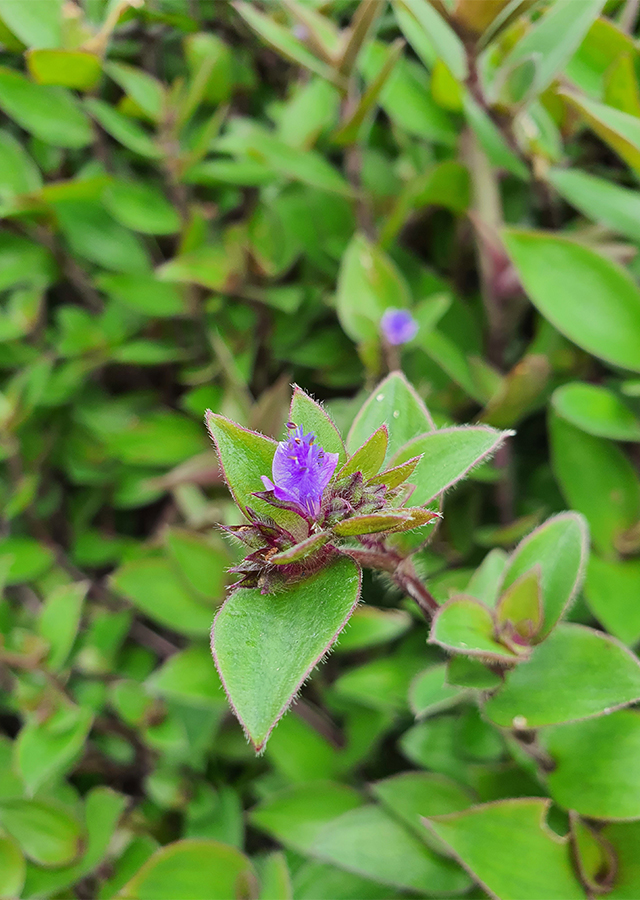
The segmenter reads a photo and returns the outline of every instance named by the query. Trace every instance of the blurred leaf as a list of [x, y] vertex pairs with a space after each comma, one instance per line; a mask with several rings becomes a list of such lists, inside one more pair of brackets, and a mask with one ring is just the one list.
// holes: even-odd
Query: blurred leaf
[[6, 538], [0, 542], [0, 557], [12, 559], [10, 564], [5, 583], [10, 584], [32, 581], [40, 576], [50, 568], [54, 559], [52, 551], [47, 547], [32, 538], [16, 536]]
[[90, 90], [95, 87], [101, 77], [101, 66], [99, 58], [93, 54], [80, 50], [44, 49], [31, 49], [26, 55], [27, 67], [34, 80], [39, 84], [48, 85], [59, 85], [80, 90]]
[[640, 241], [640, 192], [626, 188], [578, 170], [552, 168], [547, 174], [547, 178], [560, 195], [584, 215], [629, 238], [634, 241]]
[[293, 896], [289, 872], [284, 854], [280, 852], [274, 852], [265, 858], [261, 870], [261, 888], [258, 900], [292, 900]]
[[[394, 0], [394, 5], [410, 14], [415, 18], [433, 46], [437, 56], [442, 59], [457, 80], [463, 82], [467, 76], [467, 63], [464, 47], [462, 42], [456, 33], [436, 9], [428, 0]], [[407, 39], [412, 42], [411, 33], [406, 33]]]
[[40, 613], [38, 624], [40, 635], [49, 642], [48, 664], [54, 672], [64, 666], [72, 647], [79, 627], [83, 604], [89, 585], [87, 581], [57, 587], [47, 596]]
[[464, 689], [447, 683], [447, 665], [443, 664], [431, 666], [418, 674], [412, 681], [409, 692], [409, 703], [416, 718], [422, 718], [436, 713], [455, 705], [466, 697], [468, 692]]
[[508, 145], [499, 129], [484, 109], [474, 100], [470, 94], [466, 93], [463, 99], [463, 106], [466, 117], [489, 161], [492, 165], [504, 169], [520, 179], [528, 181], [530, 177], [529, 172], [525, 164]]
[[545, 15], [540, 18], [515, 45], [502, 64], [503, 71], [530, 57], [536, 59], [536, 72], [534, 82], [534, 90], [538, 94], [546, 89], [577, 49], [593, 23], [599, 15], [604, 5], [604, 0], [585, 0], [578, 8], [568, 0], [555, 0]]
[[640, 124], [637, 117], [621, 111], [605, 104], [596, 102], [567, 89], [563, 89], [559, 93], [572, 109], [576, 110], [596, 134], [607, 144], [636, 172], [640, 172]]
[[205, 597], [220, 601], [223, 597], [229, 558], [223, 546], [202, 536], [177, 528], [167, 529], [165, 540], [168, 552], [191, 587]]
[[16, 758], [20, 772], [29, 794], [33, 794], [43, 785], [67, 773], [80, 755], [92, 724], [92, 715], [90, 710], [78, 707], [66, 708], [62, 707], [49, 718], [41, 722], [34, 718], [27, 722], [22, 729], [16, 741]]
[[127, 598], [146, 615], [166, 627], [180, 633], [195, 637], [208, 635], [211, 625], [211, 611], [190, 594], [167, 561], [160, 559], [141, 559], [127, 563], [116, 571], [111, 578], [112, 588]]
[[574, 723], [549, 727], [541, 733], [542, 742], [554, 761], [555, 769], [547, 775], [549, 791], [556, 802], [589, 818], [606, 819], [637, 819], [640, 814], [640, 716], [636, 711], [620, 710], [607, 715]]
[[[425, 819], [425, 825], [446, 844], [477, 880], [496, 896], [517, 897], [521, 900], [537, 900], [542, 896], [579, 900], [585, 896], [572, 867], [568, 840], [559, 838], [545, 823], [550, 801], [542, 799], [522, 798], [481, 805], [469, 810]], [[510, 864], [515, 855], [519, 862], [518, 867]]]
[[[216, 617], [212, 632], [212, 645], [217, 667], [230, 701], [250, 740], [258, 750], [263, 747], [271, 731], [310, 672], [331, 647], [353, 611], [360, 597], [360, 572], [352, 561], [342, 557], [312, 577], [288, 586], [279, 593], [276, 606], [272, 597], [252, 588], [241, 588], [232, 593]], [[268, 643], [261, 638], [264, 633], [270, 634]]]
[[5, 67], [0, 67], [0, 108], [26, 130], [45, 142], [56, 146], [70, 148], [81, 148], [92, 142], [93, 137], [90, 122], [71, 93], [61, 87], [34, 84], [17, 72]]
[[0, 896], [5, 900], [11, 900], [11, 898], [21, 896], [25, 879], [26, 869], [24, 857], [19, 847], [11, 837], [3, 835], [0, 839]]
[[173, 655], [146, 681], [150, 691], [163, 697], [173, 698], [193, 706], [211, 708], [220, 711], [226, 708], [225, 696], [208, 648], [195, 644], [187, 649]]
[[105, 71], [140, 108], [154, 121], [159, 121], [165, 111], [165, 91], [163, 85], [153, 76], [144, 70], [119, 62], [109, 62], [105, 64]]
[[11, 800], [0, 803], [0, 821], [4, 829], [17, 841], [26, 857], [42, 866], [60, 866], [68, 864], [77, 857], [81, 850], [83, 836], [77, 822], [59, 806], [44, 802], [29, 800]]
[[240, 891], [245, 896], [254, 896], [254, 873], [250, 860], [235, 848], [212, 840], [187, 839], [168, 844], [157, 851], [116, 895], [123, 900], [173, 900], [177, 895], [197, 900], [226, 900]]
[[4, 194], [18, 195], [38, 191], [42, 186], [42, 180], [39, 170], [21, 144], [9, 131], [0, 130], [0, 191]]
[[555, 234], [509, 229], [503, 232], [503, 239], [528, 296], [542, 314], [562, 333], [579, 346], [610, 363], [636, 371], [640, 371], [640, 292], [626, 272], [587, 247]]
[[552, 404], [556, 413], [561, 417], [581, 430], [598, 437], [621, 441], [640, 441], [640, 420], [623, 401], [605, 387], [585, 383], [575, 382], [564, 385], [556, 390], [552, 397]]
[[61, 229], [75, 254], [116, 272], [135, 273], [143, 272], [149, 268], [148, 257], [143, 244], [129, 231], [117, 222], [109, 215], [101, 204], [78, 200], [69, 200], [57, 201], [54, 205]]
[[137, 466], [173, 466], [205, 450], [206, 440], [201, 428], [192, 420], [180, 414], [161, 410], [139, 418], [137, 417], [121, 430], [115, 430], [105, 435], [110, 453], [127, 464]]
[[105, 192], [104, 201], [109, 211], [118, 222], [130, 229], [147, 234], [173, 234], [181, 229], [180, 215], [166, 199], [160, 190], [148, 184], [140, 182], [113, 181]]
[[353, 652], [392, 641], [402, 635], [410, 627], [411, 618], [404, 610], [396, 609], [380, 609], [367, 604], [357, 608], [350, 619], [335, 648], [335, 653], [344, 653]]
[[569, 504], [584, 515], [588, 522], [594, 544], [603, 556], [612, 556], [623, 533], [634, 525], [640, 517], [640, 483], [636, 471], [622, 451], [614, 444], [602, 438], [594, 437], [553, 415], [550, 422], [550, 431], [553, 468], [560, 487]]
[[103, 101], [97, 98], [86, 98], [85, 105], [90, 114], [105, 131], [125, 147], [140, 156], [150, 159], [158, 159], [162, 158], [162, 152], [145, 130], [136, 123], [113, 108]]
[[26, 45], [36, 48], [55, 48], [60, 46], [62, 40], [63, 22], [63, 0], [29, 0], [28, 4], [20, 0], [0, 0], [0, 16], [7, 27]]
[[602, 559], [592, 554], [588, 564], [584, 592], [589, 607], [599, 622], [612, 634], [620, 640], [631, 646], [635, 645], [640, 638], [640, 607], [637, 602], [640, 591], [640, 560], [613, 561]]
[[422, 667], [424, 661], [415, 655], [383, 657], [352, 668], [342, 674], [334, 684], [334, 690], [341, 697], [373, 709], [396, 713], [405, 711], [408, 707], [408, 693], [411, 682]]
[[96, 283], [99, 288], [126, 306], [142, 314], [158, 317], [168, 317], [185, 314], [187, 310], [186, 303], [180, 289], [170, 283], [156, 280], [152, 275], [121, 273], [105, 273], [98, 276]]

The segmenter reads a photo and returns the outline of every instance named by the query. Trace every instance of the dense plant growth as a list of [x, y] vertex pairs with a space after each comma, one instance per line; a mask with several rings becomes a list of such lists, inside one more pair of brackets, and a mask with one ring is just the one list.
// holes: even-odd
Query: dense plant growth
[[0, 898], [391, 900], [398, 897], [461, 896], [521, 900], [640, 897], [640, 524], [640, 85], [635, 0], [275, 0], [261, 3], [187, 0], [0, 0], [0, 585]]

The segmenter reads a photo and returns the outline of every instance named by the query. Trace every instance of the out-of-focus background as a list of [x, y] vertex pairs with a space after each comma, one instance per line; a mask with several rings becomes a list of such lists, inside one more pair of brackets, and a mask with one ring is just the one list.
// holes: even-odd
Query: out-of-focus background
[[[564, 836], [584, 782], [543, 783], [499, 727], [480, 716], [470, 689], [443, 684], [444, 653], [426, 645], [427, 626], [407, 599], [366, 574], [363, 605], [339, 643], [257, 757], [231, 714], [210, 656], [207, 638], [236, 554], [215, 527], [241, 521], [221, 479], [202, 421], [206, 407], [280, 439], [294, 381], [322, 401], [345, 433], [367, 392], [390, 370], [400, 366], [431, 410], [437, 426], [477, 421], [518, 431], [507, 447], [445, 498], [443, 523], [419, 563], [438, 601], [465, 585], [490, 550], [508, 550], [545, 518], [565, 508], [585, 514], [593, 548], [584, 589], [570, 618], [605, 630], [632, 649], [640, 638], [640, 254], [640, 99], [636, 0], [269, 0], [0, 0], [0, 584], [0, 896], [4, 898], [249, 898], [365, 900], [447, 893], [487, 896], [420, 826], [410, 799], [423, 789], [425, 813], [452, 812], [479, 801], [545, 795], [557, 801], [548, 821]], [[381, 338], [380, 319], [387, 308], [409, 308], [419, 330], [408, 343], [392, 347]], [[613, 799], [601, 818], [640, 819], [640, 795], [621, 816]], [[367, 800], [370, 814], [353, 824], [343, 816]], [[639, 765], [628, 760], [603, 763], [607, 773]], [[389, 778], [411, 771], [404, 794]], [[540, 857], [534, 841], [526, 850], [535, 871]], [[640, 895], [632, 862], [629, 894]], [[331, 840], [316, 838], [335, 819]], [[640, 776], [621, 792], [640, 792]]]

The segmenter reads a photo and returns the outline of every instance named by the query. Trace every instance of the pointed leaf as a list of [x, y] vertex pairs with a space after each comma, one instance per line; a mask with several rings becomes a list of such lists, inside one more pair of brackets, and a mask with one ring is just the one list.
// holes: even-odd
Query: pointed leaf
[[288, 549], [280, 552], [270, 557], [269, 562], [276, 565], [285, 565], [305, 559], [329, 541], [331, 535], [327, 532], [320, 533], [311, 535], [309, 538], [296, 544]]
[[388, 468], [378, 475], [370, 479], [368, 485], [384, 484], [389, 491], [402, 484], [411, 477], [421, 458], [420, 456], [416, 456], [401, 465]]
[[586, 246], [560, 235], [510, 228], [502, 232], [503, 239], [526, 293], [542, 315], [564, 335], [584, 350], [610, 363], [640, 372], [640, 290], [626, 271]]
[[576, 596], [582, 582], [589, 551], [589, 536], [585, 520], [578, 513], [569, 512], [559, 514], [549, 519], [520, 542], [508, 563], [502, 583], [502, 591], [506, 590], [535, 565], [540, 564], [544, 619], [543, 635], [548, 634]]
[[359, 411], [352, 425], [347, 438], [347, 448], [351, 452], [363, 444], [376, 429], [385, 424], [388, 430], [389, 438], [387, 458], [391, 457], [410, 440], [418, 434], [433, 431], [435, 427], [432, 419], [422, 400], [401, 372], [392, 372], [374, 390]]
[[540, 581], [541, 572], [539, 566], [536, 566], [513, 583], [501, 596], [496, 606], [496, 619], [499, 624], [510, 622], [516, 627], [516, 631], [524, 637], [531, 637], [536, 634], [543, 620], [542, 597]]
[[640, 171], [640, 123], [637, 117], [608, 105], [591, 100], [584, 96], [565, 88], [558, 92], [582, 117], [597, 135], [617, 153], [636, 173]]
[[409, 703], [414, 715], [418, 718], [429, 716], [455, 705], [470, 694], [465, 688], [454, 686], [446, 682], [447, 670], [447, 665], [443, 663], [438, 665], [429, 667], [415, 677], [411, 684], [409, 691]]
[[495, 626], [491, 612], [479, 602], [469, 597], [459, 596], [453, 598], [440, 608], [433, 621], [429, 641], [452, 651], [491, 660], [516, 662], [520, 658], [517, 654], [495, 640]]
[[499, 594], [499, 588], [508, 559], [507, 553], [500, 548], [495, 548], [489, 552], [471, 578], [465, 589], [466, 594], [479, 600], [489, 607], [495, 607]]
[[492, 896], [504, 900], [539, 900], [543, 897], [566, 900], [584, 900], [585, 894], [573, 870], [568, 841], [559, 837], [544, 822], [551, 802], [545, 799], [522, 798], [484, 804], [462, 812], [423, 820], [426, 826], [446, 844], [469, 872]]
[[[467, 78], [467, 63], [464, 45], [456, 33], [432, 4], [426, 0], [395, 0], [394, 4], [404, 10], [415, 18], [423, 30], [429, 41], [433, 46], [437, 56], [442, 59], [456, 79], [462, 82]], [[407, 39], [411, 42], [412, 38], [411, 33], [406, 33]]]
[[60, 669], [65, 663], [73, 645], [79, 627], [83, 604], [89, 585], [88, 581], [59, 586], [51, 592], [41, 608], [38, 625], [39, 632], [49, 643], [48, 663], [53, 671]]
[[1, 802], [0, 807], [0, 824], [18, 843], [26, 856], [38, 865], [47, 866], [60, 866], [68, 864], [78, 856], [82, 845], [82, 834], [78, 823], [65, 811], [59, 806], [52, 803], [17, 799]]
[[289, 414], [289, 421], [303, 426], [305, 433], [312, 432], [316, 435], [317, 443], [328, 453], [338, 453], [338, 467], [346, 463], [346, 452], [342, 438], [331, 418], [322, 406], [296, 385], [292, 397]]
[[30, 794], [35, 793], [41, 786], [65, 774], [69, 771], [82, 751], [93, 721], [92, 710], [76, 707], [68, 709], [63, 708], [43, 722], [34, 717], [22, 728], [16, 741], [16, 754], [17, 764], [24, 782]]
[[350, 559], [341, 558], [312, 577], [289, 586], [279, 593], [264, 596], [256, 589], [237, 589], [227, 600], [216, 617], [212, 631], [212, 648], [217, 666], [231, 704], [252, 743], [259, 750], [263, 748], [272, 729], [312, 670], [335, 642], [359, 600], [361, 575], [358, 568]]
[[405, 512], [389, 513], [376, 513], [351, 517], [336, 524], [333, 529], [334, 533], [340, 536], [351, 536], [363, 534], [376, 533], [396, 530], [409, 520]]
[[541, 644], [534, 648], [530, 658], [505, 675], [504, 685], [486, 702], [485, 711], [491, 720], [504, 727], [512, 727], [514, 718], [524, 718], [527, 722], [518, 726], [533, 728], [605, 714], [614, 708], [640, 700], [640, 662], [629, 650], [609, 636], [581, 625], [563, 623]]
[[250, 506], [259, 513], [271, 517], [284, 527], [298, 529], [302, 521], [301, 517], [290, 511], [274, 507], [254, 496], [255, 492], [262, 492], [264, 487], [260, 476], [271, 477], [273, 456], [276, 448], [276, 442], [265, 436], [241, 427], [225, 417], [207, 410], [205, 417], [208, 430], [214, 442], [223, 474], [226, 482], [236, 502], [245, 513]]
[[394, 466], [418, 455], [422, 455], [411, 480], [417, 487], [410, 500], [417, 505], [425, 505], [468, 474], [472, 468], [491, 456], [513, 431], [499, 431], [488, 426], [467, 426], [446, 428], [426, 434], [409, 441], [392, 460]]
[[360, 471], [365, 480], [370, 479], [378, 472], [384, 461], [386, 455], [388, 443], [388, 430], [386, 425], [381, 425], [348, 460], [336, 476], [339, 479]]
[[564, 199], [587, 217], [636, 242], [640, 241], [640, 192], [611, 182], [610, 180], [597, 177], [582, 171], [562, 168], [553, 168], [547, 173], [546, 178]]

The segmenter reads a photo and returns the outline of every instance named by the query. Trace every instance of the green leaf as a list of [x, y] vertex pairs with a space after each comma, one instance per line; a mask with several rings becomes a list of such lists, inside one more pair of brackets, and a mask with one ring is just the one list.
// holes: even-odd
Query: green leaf
[[550, 420], [551, 456], [554, 473], [564, 496], [569, 504], [584, 515], [588, 522], [594, 545], [602, 555], [611, 557], [615, 553], [618, 542], [626, 530], [634, 525], [640, 517], [640, 484], [636, 471], [622, 451], [613, 443], [585, 433], [552, 414]]
[[561, 196], [585, 216], [636, 242], [640, 240], [640, 192], [616, 184], [609, 181], [578, 170], [553, 168], [546, 174], [547, 179]]
[[360, 571], [350, 559], [340, 558], [314, 576], [290, 585], [274, 595], [264, 595], [257, 589], [240, 588], [231, 594], [216, 617], [212, 631], [212, 646], [216, 664], [230, 701], [249, 738], [258, 751], [263, 748], [273, 727], [288, 708], [293, 697], [313, 669], [334, 643], [355, 608], [360, 596]]
[[421, 399], [402, 373], [394, 371], [380, 383], [365, 402], [356, 416], [347, 437], [347, 450], [352, 453], [367, 440], [371, 434], [383, 425], [387, 427], [389, 437], [388, 441], [387, 458], [391, 457], [410, 440], [418, 434], [433, 431], [435, 427], [430, 415]]
[[165, 532], [165, 541], [168, 552], [191, 588], [204, 596], [219, 601], [223, 600], [226, 578], [226, 570], [229, 564], [229, 557], [223, 545], [215, 541], [183, 529], [171, 528]]
[[575, 110], [576, 110], [596, 134], [618, 154], [636, 173], [640, 171], [640, 123], [637, 117], [608, 105], [591, 100], [575, 92], [565, 88], [557, 93]]
[[540, 565], [544, 624], [541, 635], [547, 635], [567, 609], [577, 594], [583, 579], [589, 548], [588, 530], [583, 517], [574, 512], [566, 512], [550, 518], [521, 541], [508, 562], [500, 589], [505, 591], [534, 566]]
[[409, 305], [409, 294], [407, 285], [399, 271], [390, 259], [362, 234], [355, 234], [343, 257], [337, 286], [336, 305], [339, 320], [345, 332], [356, 342], [378, 341], [380, 320], [387, 307], [405, 307]]
[[492, 896], [522, 900], [538, 900], [542, 897], [566, 900], [584, 900], [584, 892], [573, 870], [568, 840], [559, 837], [545, 824], [550, 801], [536, 798], [518, 798], [480, 805], [468, 810], [443, 816], [424, 819], [425, 825], [445, 843], [470, 873]]
[[261, 888], [258, 900], [292, 900], [293, 896], [290, 876], [285, 855], [280, 852], [273, 852], [266, 857], [261, 868]]
[[420, 460], [420, 456], [417, 456], [400, 465], [388, 468], [368, 481], [368, 485], [384, 484], [388, 490], [391, 490], [407, 481], [413, 474]]
[[117, 896], [123, 900], [174, 900], [177, 896], [194, 900], [227, 900], [231, 897], [252, 895], [255, 877], [251, 862], [245, 855], [235, 848], [214, 840], [184, 839], [167, 845], [156, 851], [153, 855], [120, 891]]
[[5, 900], [21, 896], [25, 880], [26, 868], [24, 857], [19, 847], [10, 836], [0, 836], [0, 897]]
[[503, 239], [528, 296], [541, 313], [563, 334], [579, 346], [607, 362], [640, 372], [640, 291], [627, 272], [589, 248], [562, 236], [507, 228], [503, 233]]
[[20, 0], [0, 0], [0, 16], [5, 25], [27, 46], [35, 48], [58, 48], [62, 42], [63, 26], [63, 0], [28, 0], [27, 4]]
[[486, 702], [485, 711], [491, 720], [504, 727], [513, 727], [514, 719], [518, 718], [520, 728], [534, 728], [606, 714], [617, 707], [640, 700], [640, 664], [633, 654], [612, 638], [592, 629], [579, 625], [565, 623], [558, 626], [546, 640], [534, 649], [529, 659], [505, 675], [505, 684]]
[[508, 559], [506, 552], [498, 547], [488, 553], [481, 564], [472, 576], [465, 589], [466, 593], [490, 607], [495, 607], [499, 594], [499, 588]]
[[556, 413], [571, 424], [583, 431], [598, 437], [621, 441], [640, 441], [640, 420], [618, 396], [603, 386], [578, 382], [572, 382], [557, 389], [552, 396], [552, 404]]
[[348, 625], [342, 633], [335, 648], [335, 653], [344, 653], [353, 652], [386, 643], [395, 639], [407, 631], [411, 625], [411, 616], [403, 610], [397, 609], [381, 609], [367, 604], [357, 608], [349, 621]]
[[598, 17], [606, 0], [584, 0], [578, 8], [569, 0], [556, 0], [547, 11], [524, 35], [515, 45], [502, 64], [502, 71], [512, 70], [516, 64], [530, 58], [537, 60], [533, 88], [536, 94], [542, 93], [562, 70], [577, 49], [593, 23]]
[[42, 186], [42, 180], [39, 170], [22, 145], [9, 131], [0, 130], [0, 189], [4, 194], [17, 195], [26, 193], [37, 192]]
[[64, 200], [54, 203], [55, 210], [62, 231], [75, 254], [116, 272], [139, 273], [149, 269], [149, 260], [144, 246], [137, 237], [113, 219], [99, 203], [77, 200]]
[[382, 513], [374, 513], [367, 515], [354, 516], [337, 523], [333, 529], [334, 533], [340, 536], [351, 536], [365, 534], [370, 534], [397, 530], [402, 531], [407, 527], [417, 527], [437, 517], [437, 513], [426, 512], [423, 520], [416, 521], [414, 526], [412, 517], [408, 513], [408, 509], [396, 512]]
[[517, 662], [520, 657], [495, 639], [495, 624], [490, 610], [471, 597], [458, 596], [451, 599], [440, 608], [433, 620], [429, 642], [437, 644], [448, 650], [489, 660]]
[[482, 690], [490, 689], [499, 686], [502, 682], [501, 676], [476, 659], [460, 655], [451, 656], [447, 666], [446, 683], [450, 685], [475, 688]]
[[634, 900], [640, 891], [640, 825], [636, 823], [613, 823], [605, 826], [600, 833], [601, 837], [609, 843], [615, 855], [616, 868], [613, 886], [608, 895], [612, 900]]
[[147, 679], [146, 686], [151, 693], [179, 701], [187, 705], [218, 710], [226, 709], [226, 701], [219, 678], [207, 647], [195, 644], [173, 655]]
[[58, 806], [49, 803], [27, 800], [3, 800], [0, 804], [0, 824], [17, 841], [26, 857], [39, 865], [46, 866], [63, 866], [74, 860], [81, 850], [82, 834], [78, 823]]
[[165, 99], [165, 91], [161, 82], [144, 70], [119, 62], [107, 62], [104, 67], [105, 71], [122, 89], [140, 109], [155, 121], [160, 120], [164, 111]]
[[180, 288], [170, 283], [159, 281], [150, 274], [110, 273], [102, 273], [96, 280], [96, 286], [127, 307], [137, 312], [156, 317], [167, 317], [183, 315], [187, 312], [187, 305]]
[[43, 785], [65, 774], [70, 770], [82, 751], [93, 721], [93, 716], [90, 710], [85, 708], [72, 707], [59, 709], [56, 713], [43, 721], [32, 717], [22, 729], [16, 741], [16, 757], [19, 770], [29, 793], [33, 794]]
[[247, 22], [267, 43], [272, 45], [282, 56], [302, 66], [332, 82], [341, 84], [341, 79], [331, 68], [320, 60], [312, 53], [287, 29], [257, 9], [247, 2], [235, 2], [234, 7]]
[[[438, 58], [442, 59], [454, 77], [459, 81], [464, 82], [467, 76], [467, 60], [464, 45], [456, 33], [436, 9], [426, 0], [394, 0], [394, 6], [412, 15], [419, 24], [433, 47]], [[405, 33], [406, 38], [412, 43], [412, 33]]]
[[173, 234], [181, 229], [181, 217], [158, 188], [144, 182], [114, 181], [108, 187], [104, 196], [104, 204], [116, 220], [126, 227], [142, 233], [160, 235]]
[[252, 810], [249, 815], [251, 823], [256, 827], [272, 836], [289, 848], [304, 855], [308, 854], [317, 837], [327, 825], [344, 813], [362, 806], [363, 800], [356, 790], [348, 786], [325, 781], [315, 781], [302, 786], [294, 786], [273, 794]]
[[173, 631], [195, 637], [208, 635], [211, 624], [211, 611], [194, 597], [186, 588], [183, 582], [175, 573], [169, 562], [162, 559], [138, 559], [127, 563], [116, 571], [111, 578], [112, 589], [124, 596], [146, 615]]
[[409, 704], [415, 716], [421, 718], [434, 714], [455, 705], [468, 695], [468, 691], [463, 688], [447, 683], [447, 665], [443, 663], [428, 668], [418, 674], [411, 683], [409, 694]]
[[65, 88], [33, 84], [17, 71], [4, 67], [0, 67], [0, 108], [23, 128], [45, 142], [54, 146], [69, 148], [82, 148], [92, 142], [93, 136], [90, 122], [72, 95]]
[[85, 106], [90, 114], [105, 131], [125, 147], [140, 156], [150, 159], [161, 159], [162, 151], [143, 128], [105, 102], [97, 98], [90, 97], [85, 100]]
[[418, 672], [423, 668], [424, 660], [413, 655], [382, 657], [345, 671], [334, 684], [334, 690], [337, 695], [365, 707], [388, 713], [405, 712], [408, 708], [407, 696], [411, 682]]
[[[445, 776], [435, 773], [407, 771], [373, 783], [371, 787], [373, 796], [423, 840], [430, 840], [431, 836], [427, 833], [426, 838], [422, 817], [444, 815], [466, 809], [472, 804], [472, 796], [469, 791]], [[442, 845], [433, 839], [434, 849], [442, 851]]]
[[500, 627], [510, 623], [514, 626], [517, 633], [528, 639], [536, 635], [542, 623], [543, 613], [540, 579], [541, 571], [539, 565], [525, 573], [518, 579], [501, 595], [496, 607], [496, 619]]
[[467, 874], [451, 861], [438, 855], [378, 806], [369, 804], [342, 814], [327, 825], [316, 838], [310, 850], [312, 855], [345, 869], [384, 884], [410, 891], [452, 893], [464, 891], [469, 883]]
[[316, 435], [317, 442], [327, 453], [338, 453], [338, 466], [342, 466], [346, 461], [346, 452], [342, 438], [331, 418], [322, 405], [313, 399], [295, 384], [289, 412], [289, 421], [297, 425], [303, 425], [305, 433], [312, 432]]
[[640, 560], [609, 561], [601, 559], [592, 554], [588, 562], [584, 593], [589, 607], [597, 619], [608, 631], [626, 644], [633, 646], [640, 640], [640, 604], [636, 601], [640, 595]]
[[374, 477], [382, 465], [386, 455], [388, 444], [388, 430], [386, 425], [382, 425], [367, 439], [361, 447], [352, 454], [342, 468], [337, 473], [336, 477], [340, 479], [361, 471], [365, 480]]
[[15, 536], [6, 538], [0, 542], [0, 558], [11, 557], [11, 562], [6, 578], [6, 583], [10, 585], [34, 580], [44, 573], [51, 567], [54, 558], [53, 553], [50, 549], [32, 538]]
[[311, 536], [287, 549], [271, 556], [269, 562], [276, 565], [285, 565], [305, 559], [314, 553], [328, 542], [331, 536], [329, 532], [320, 532]]
[[80, 622], [84, 600], [89, 586], [89, 581], [72, 584], [62, 585], [54, 589], [47, 597], [41, 608], [38, 623], [39, 634], [49, 643], [48, 664], [54, 672], [63, 667], [73, 646]]
[[461, 427], [444, 428], [421, 436], [409, 441], [392, 459], [392, 465], [398, 465], [416, 456], [421, 457], [411, 478], [416, 485], [416, 489], [411, 497], [412, 504], [423, 505], [429, 502], [463, 478], [478, 464], [493, 455], [506, 438], [514, 433], [509, 431], [499, 431], [488, 426], [465, 426]]
[[620, 710], [608, 715], [569, 724], [553, 726], [540, 732], [542, 743], [556, 764], [554, 770], [547, 775], [547, 782], [552, 798], [566, 809], [572, 809], [585, 817], [599, 819], [640, 819], [640, 715], [636, 711]]
[[486, 111], [479, 105], [469, 93], [465, 92], [463, 99], [464, 112], [468, 122], [490, 163], [494, 166], [505, 170], [525, 181], [529, 181], [531, 175], [526, 165], [514, 151], [510, 148], [497, 125], [493, 121]]
[[236, 502], [245, 513], [248, 507], [273, 518], [285, 527], [294, 528], [298, 532], [303, 521], [295, 513], [273, 507], [252, 495], [265, 489], [261, 479], [262, 474], [271, 477], [272, 462], [277, 442], [256, 432], [247, 430], [222, 416], [207, 410], [205, 417], [206, 424], [217, 451], [221, 469], [226, 482]]
[[206, 437], [201, 426], [191, 419], [177, 413], [160, 409], [141, 417], [136, 417], [122, 430], [110, 430], [103, 436], [110, 454], [123, 462], [133, 466], [173, 466], [206, 450]]
[[126, 797], [107, 788], [99, 786], [90, 790], [86, 796], [85, 815], [87, 835], [83, 856], [73, 865], [49, 870], [28, 866], [25, 893], [25, 897], [44, 896], [73, 884], [92, 872], [102, 861], [106, 855], [120, 818], [126, 807]]
[[230, 251], [221, 241], [216, 243], [208, 243], [188, 253], [182, 254], [162, 264], [156, 271], [157, 277], [163, 281], [193, 283], [217, 291], [225, 291], [234, 281], [234, 275], [237, 271], [241, 263], [235, 247]]
[[102, 70], [100, 60], [95, 54], [79, 50], [45, 49], [31, 49], [26, 55], [28, 69], [33, 78], [37, 83], [45, 85], [56, 85], [81, 90], [90, 90], [96, 86], [100, 78]]

